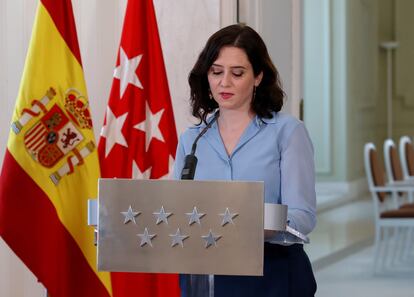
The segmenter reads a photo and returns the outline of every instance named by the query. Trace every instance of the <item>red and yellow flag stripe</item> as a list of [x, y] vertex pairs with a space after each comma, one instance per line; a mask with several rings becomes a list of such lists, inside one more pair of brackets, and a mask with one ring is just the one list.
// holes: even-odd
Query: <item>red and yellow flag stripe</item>
[[[0, 234], [7, 243], [46, 287], [51, 296], [111, 296], [110, 274], [96, 271], [96, 249], [93, 244], [94, 238], [92, 228], [87, 226], [87, 199], [97, 197], [97, 180], [100, 173], [93, 131], [91, 128], [77, 127], [82, 135], [79, 149], [89, 144], [90, 153], [84, 157], [77, 149], [58, 160], [56, 164], [49, 168], [42, 166], [37, 159], [32, 157], [25, 145], [24, 135], [38, 122], [44, 113], [55, 105], [65, 111], [65, 96], [69, 90], [75, 89], [81, 101], [87, 106], [87, 95], [71, 2], [67, 1], [42, 0], [39, 4], [12, 122], [19, 121], [24, 113], [51, 88], [56, 92], [55, 96], [36, 113], [22, 126], [20, 132], [10, 132], [7, 148], [0, 179]], [[62, 176], [58, 183], [53, 183], [50, 176], [64, 166], [72, 169], [73, 173]], [[81, 160], [79, 164], [71, 165], [71, 158]]]

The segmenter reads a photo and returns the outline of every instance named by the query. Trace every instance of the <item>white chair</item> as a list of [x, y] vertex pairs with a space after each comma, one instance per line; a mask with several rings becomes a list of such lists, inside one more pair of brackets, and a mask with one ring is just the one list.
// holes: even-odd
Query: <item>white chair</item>
[[[364, 150], [364, 157], [365, 169], [369, 188], [373, 201], [375, 220], [374, 272], [378, 272], [378, 266], [383, 266], [392, 259], [396, 257], [396, 252], [402, 248], [411, 248], [411, 242], [403, 242], [405, 238], [400, 238], [398, 228], [414, 228], [414, 208], [399, 208], [397, 197], [399, 192], [405, 192], [414, 191], [414, 186], [391, 184], [385, 182], [385, 172], [378, 159], [378, 155], [374, 143], [366, 143]], [[391, 232], [393, 234], [392, 238], [397, 246], [390, 247]], [[407, 254], [404, 249], [401, 253]]]
[[[401, 167], [404, 180], [414, 180], [414, 147], [411, 138], [407, 136], [403, 136], [400, 138], [399, 145], [399, 150]], [[407, 237], [410, 238], [414, 238], [414, 230], [412, 230], [408, 233]], [[410, 250], [408, 248], [406, 251], [406, 256], [407, 256]], [[411, 203], [411, 208], [414, 204], [414, 203]]]
[[[398, 156], [398, 152], [395, 144], [392, 139], [387, 139], [384, 143], [384, 150], [383, 148], [384, 155], [384, 159], [387, 177], [388, 181], [387, 185], [405, 185], [410, 186], [414, 188], [414, 178], [410, 178], [408, 175], [405, 180], [400, 160]], [[413, 191], [407, 191], [408, 200], [409, 204], [413, 203], [414, 199]], [[406, 203], [401, 198], [400, 205]], [[402, 196], [403, 193], [399, 192], [397, 196]]]
[[414, 179], [414, 148], [413, 144], [411, 140], [408, 136], [404, 136], [400, 138], [399, 145], [400, 160], [403, 176], [404, 179], [407, 180]]

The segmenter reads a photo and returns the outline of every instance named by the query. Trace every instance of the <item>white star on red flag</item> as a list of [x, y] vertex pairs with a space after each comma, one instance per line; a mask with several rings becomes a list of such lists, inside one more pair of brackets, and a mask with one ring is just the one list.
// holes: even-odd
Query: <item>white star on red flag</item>
[[139, 88], [144, 89], [136, 73], [136, 71], [141, 61], [142, 54], [129, 59], [127, 55], [122, 47], [120, 47], [120, 65], [114, 69], [114, 77], [120, 80], [120, 98], [121, 100], [129, 83]]
[[159, 124], [164, 111], [164, 109], [162, 109], [155, 113], [155, 114], [151, 112], [150, 108], [147, 102], [146, 103], [146, 113], [145, 111], [146, 116], [145, 120], [135, 125], [134, 128], [140, 130], [144, 132], [146, 136], [145, 139], [145, 151], [148, 151], [149, 145], [153, 138], [155, 138], [161, 141], [161, 142], [165, 142], [164, 138], [159, 127]]
[[132, 164], [133, 164], [132, 171], [132, 178], [135, 179], [149, 179], [150, 177], [151, 171], [151, 167], [144, 171], [141, 171], [137, 164], [133, 159]]
[[118, 117], [115, 116], [112, 111], [108, 105], [106, 115], [106, 125], [103, 126], [100, 135], [106, 138], [105, 147], [105, 157], [107, 157], [116, 143], [125, 147], [129, 147], [124, 136], [122, 133], [122, 129], [128, 113], [124, 113], [124, 114]]
[[[106, 178], [131, 178], [139, 179], [158, 178], [167, 176], [177, 147], [177, 136], [173, 111], [154, 9], [152, 1], [144, 1], [128, 0], [118, 53], [117, 62], [114, 68], [112, 85], [108, 103], [108, 109], [104, 126], [98, 147], [101, 175]], [[126, 296], [133, 292], [139, 292], [140, 296], [162, 297], [164, 296], [179, 297], [180, 293], [177, 275], [139, 274], [141, 273], [128, 274], [111, 272], [111, 282], [113, 296]], [[149, 231], [144, 232], [142, 245], [145, 250], [151, 244]], [[151, 283], [151, 286], [142, 285]]]

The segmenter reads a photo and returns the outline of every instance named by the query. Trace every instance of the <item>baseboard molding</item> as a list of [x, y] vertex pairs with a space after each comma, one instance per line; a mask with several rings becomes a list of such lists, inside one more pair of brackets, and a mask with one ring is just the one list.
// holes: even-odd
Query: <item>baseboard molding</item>
[[326, 256], [316, 260], [311, 263], [314, 271], [316, 271], [320, 270], [337, 262], [344, 259], [345, 258], [362, 250], [367, 247], [372, 245], [374, 241], [373, 237], [366, 239], [356, 243], [337, 251], [330, 254]]
[[354, 201], [362, 199], [368, 196], [368, 187], [367, 182], [365, 177], [349, 182], [320, 182], [316, 183], [317, 207], [318, 213], [332, 209]]

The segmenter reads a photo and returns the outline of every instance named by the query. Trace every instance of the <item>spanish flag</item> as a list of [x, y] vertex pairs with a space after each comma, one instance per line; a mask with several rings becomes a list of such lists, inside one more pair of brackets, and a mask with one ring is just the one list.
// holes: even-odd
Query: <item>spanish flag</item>
[[97, 182], [100, 172], [91, 118], [71, 2], [70, 0], [41, 0], [38, 7], [29, 48], [10, 129], [9, 137], [0, 178], [0, 235], [47, 289], [50, 296], [111, 296], [110, 273], [97, 272], [93, 229], [87, 226], [87, 199], [97, 197]]

